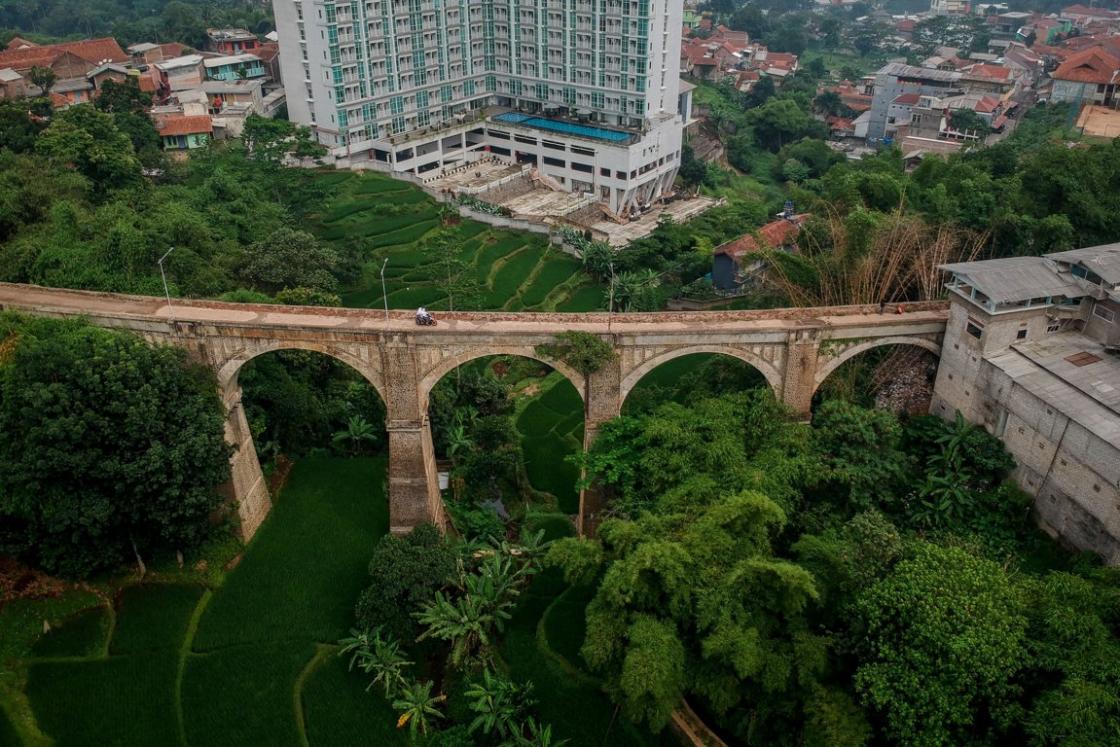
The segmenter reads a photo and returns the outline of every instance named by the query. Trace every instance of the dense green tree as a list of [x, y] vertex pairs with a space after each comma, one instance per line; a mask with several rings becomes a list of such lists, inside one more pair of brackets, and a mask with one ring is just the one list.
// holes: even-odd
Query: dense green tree
[[51, 123], [38, 137], [36, 147], [38, 152], [52, 163], [72, 167], [91, 181], [97, 193], [106, 193], [138, 185], [141, 180], [141, 165], [136, 156], [129, 136], [118, 128], [112, 116], [98, 111], [90, 105], [77, 105], [55, 115]]
[[824, 137], [824, 124], [813, 119], [793, 101], [789, 99], [778, 98], [771, 100], [748, 112], [748, 119], [760, 144], [772, 151], [777, 152], [784, 144], [806, 137]]
[[315, 141], [309, 129], [281, 119], [263, 117], [253, 114], [246, 120], [242, 136], [246, 148], [253, 160], [276, 166], [289, 157], [297, 159], [314, 158], [325, 154], [326, 149]]
[[1022, 715], [1016, 679], [1027, 664], [1025, 600], [1006, 571], [996, 563], [976, 557], [965, 550], [917, 542], [888, 575], [859, 595], [856, 605], [863, 637], [854, 684], [868, 705], [884, 716], [886, 735], [898, 745], [920, 747], [985, 742], [1007, 731]]
[[421, 525], [404, 536], [386, 535], [378, 540], [369, 564], [370, 583], [358, 600], [355, 613], [359, 631], [370, 633], [379, 627], [384, 633], [403, 641], [414, 641], [421, 629], [413, 616], [423, 603], [433, 598], [436, 591], [449, 582], [456, 570], [457, 553], [434, 525]]
[[259, 290], [274, 293], [287, 289], [300, 288], [331, 292], [337, 287], [337, 279], [333, 273], [340, 265], [340, 258], [334, 250], [322, 244], [312, 234], [289, 228], [280, 228], [265, 238], [253, 244], [248, 250], [246, 260], [240, 274], [243, 279]]
[[216, 486], [228, 479], [230, 450], [223, 437], [224, 415], [212, 373], [190, 362], [182, 349], [150, 345], [129, 333], [100, 330], [79, 321], [50, 321], [0, 316], [0, 462], [0, 523], [6, 548], [50, 572], [79, 577], [96, 570], [113, 567], [131, 557], [193, 549], [210, 533], [209, 516], [221, 500]]
[[828, 400], [815, 413], [813, 422], [814, 442], [826, 471], [821, 476], [824, 480], [837, 486], [847, 507], [863, 509], [889, 504], [894, 500], [906, 474], [907, 460], [900, 449], [902, 430], [896, 418], [887, 411], [861, 408], [841, 400]]
[[31, 82], [38, 90], [40, 95], [48, 96], [58, 77], [52, 68], [35, 66], [28, 72], [28, 77]]

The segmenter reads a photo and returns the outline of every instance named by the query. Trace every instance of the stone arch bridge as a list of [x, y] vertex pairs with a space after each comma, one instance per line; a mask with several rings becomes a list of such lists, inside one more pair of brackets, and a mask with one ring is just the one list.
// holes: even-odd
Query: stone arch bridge
[[[474, 358], [504, 354], [530, 357], [554, 367], [569, 379], [584, 400], [586, 446], [604, 422], [618, 415], [625, 397], [645, 374], [666, 361], [692, 353], [717, 353], [743, 360], [761, 372], [773, 390], [799, 417], [808, 418], [812, 396], [823, 380], [846, 360], [870, 348], [891, 344], [911, 344], [939, 354], [949, 308], [942, 302], [907, 304], [880, 315], [878, 305], [715, 312], [664, 312], [633, 314], [585, 314], [488, 312], [441, 314], [437, 327], [416, 327], [410, 312], [246, 304], [119, 295], [0, 283], [0, 308], [46, 316], [82, 316], [98, 326], [131, 330], [151, 341], [179, 346], [214, 370], [227, 412], [226, 435], [236, 448], [232, 461], [232, 493], [238, 503], [243, 535], [250, 538], [272, 506], [242, 407], [238, 373], [246, 361], [271, 350], [292, 349], [318, 351], [349, 364], [374, 386], [385, 402], [389, 447], [390, 526], [399, 533], [425, 521], [444, 522], [427, 411], [429, 392], [442, 376]], [[585, 380], [576, 370], [536, 353], [536, 347], [568, 329], [590, 332], [610, 342], [618, 359]], [[580, 523], [594, 512], [593, 500], [581, 500]]]

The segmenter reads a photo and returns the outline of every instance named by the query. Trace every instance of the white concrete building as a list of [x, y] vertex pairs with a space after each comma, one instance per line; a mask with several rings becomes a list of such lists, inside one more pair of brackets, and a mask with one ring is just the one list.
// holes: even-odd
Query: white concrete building
[[1109, 564], [1120, 565], [1120, 243], [1049, 254], [1044, 257], [1017, 257], [944, 265], [940, 268], [950, 273], [950, 313], [930, 412], [950, 418], [958, 411], [969, 421], [981, 424], [1001, 440], [1018, 463], [1012, 477], [1032, 498], [1041, 527], [1074, 548], [1099, 553]]
[[679, 55], [682, 14], [681, 0], [344, 0], [273, 0], [290, 118], [311, 128], [338, 156], [391, 172], [433, 175], [488, 155], [512, 162], [530, 163], [571, 190], [593, 192], [617, 213], [632, 213], [667, 193], [679, 165], [683, 120], [679, 108]]

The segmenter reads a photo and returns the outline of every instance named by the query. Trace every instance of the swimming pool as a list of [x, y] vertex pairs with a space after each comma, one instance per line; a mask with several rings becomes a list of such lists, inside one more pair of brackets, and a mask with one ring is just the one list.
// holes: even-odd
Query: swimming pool
[[495, 121], [517, 124], [543, 130], [613, 142], [627, 142], [631, 137], [630, 133], [545, 118], [517, 112], [507, 112], [493, 117]]

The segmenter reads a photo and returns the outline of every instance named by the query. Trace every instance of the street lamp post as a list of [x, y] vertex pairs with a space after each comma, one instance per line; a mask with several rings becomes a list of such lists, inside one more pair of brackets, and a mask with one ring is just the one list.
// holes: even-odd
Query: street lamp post
[[383, 295], [385, 319], [388, 320], [389, 316], [388, 304], [385, 280], [385, 270], [389, 259], [387, 256], [383, 263], [380, 273], [381, 280], [383, 291]]
[[174, 313], [163, 263], [170, 254], [174, 251], [175, 247], [171, 246], [167, 251], [157, 262], [160, 272], [165, 292], [165, 296], [168, 307], [168, 312], [170, 321], [174, 322]]
[[613, 303], [615, 287], [615, 276], [613, 262], [613, 258], [609, 263], [610, 276], [609, 293], [608, 318], [608, 333], [611, 333], [613, 312]]

